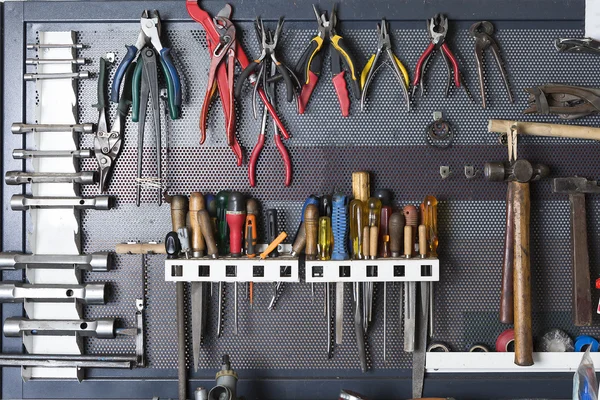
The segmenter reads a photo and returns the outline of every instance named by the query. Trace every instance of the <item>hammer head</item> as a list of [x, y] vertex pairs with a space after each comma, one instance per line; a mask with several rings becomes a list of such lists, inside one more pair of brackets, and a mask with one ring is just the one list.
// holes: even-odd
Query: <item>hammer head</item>
[[565, 193], [569, 194], [574, 193], [600, 193], [600, 186], [597, 185], [597, 181], [592, 181], [582, 177], [566, 177], [564, 178], [557, 178], [553, 179], [552, 186], [553, 192], [560, 193]]
[[512, 163], [494, 162], [489, 162], [484, 164], [484, 175], [487, 180], [494, 181], [515, 181], [523, 183], [534, 181], [547, 177], [549, 174], [549, 169], [546, 165], [540, 164], [536, 164], [532, 165], [528, 160], [520, 159]]

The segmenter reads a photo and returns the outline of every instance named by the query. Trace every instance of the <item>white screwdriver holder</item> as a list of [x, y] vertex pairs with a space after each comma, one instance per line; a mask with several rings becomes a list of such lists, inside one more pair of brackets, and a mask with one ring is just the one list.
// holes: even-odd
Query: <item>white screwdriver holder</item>
[[288, 256], [281, 255], [273, 258], [261, 259], [258, 255], [254, 258], [238, 258], [226, 257], [215, 259], [204, 258], [200, 259], [174, 259], [165, 261], [165, 281], [204, 282], [299, 282], [299, 276], [298, 259]]
[[323, 282], [396, 282], [419, 281], [439, 281], [439, 258], [380, 258], [373, 260], [348, 260], [306, 261], [305, 280], [312, 283]]

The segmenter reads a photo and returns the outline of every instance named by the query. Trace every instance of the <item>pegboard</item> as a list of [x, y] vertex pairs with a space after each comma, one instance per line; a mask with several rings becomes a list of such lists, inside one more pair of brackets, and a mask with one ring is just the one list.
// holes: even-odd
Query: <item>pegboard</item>
[[[496, 336], [505, 328], [498, 319], [506, 185], [464, 178], [463, 167], [469, 164], [481, 169], [484, 162], [506, 159], [506, 151], [486, 129], [488, 118], [559, 122], [555, 117], [520, 115], [528, 100], [523, 88], [552, 82], [600, 87], [595, 55], [557, 53], [552, 42], [555, 37], [582, 37], [583, 31], [576, 29], [497, 28], [496, 37], [501, 47], [516, 103], [509, 104], [498, 70], [489, 52], [485, 59], [488, 110], [481, 110], [472, 39], [468, 32], [469, 23], [450, 26], [449, 45], [456, 54], [474, 102], [461, 90], [452, 89], [449, 97], [443, 97], [447, 71], [438, 53], [425, 74], [425, 97], [416, 97], [407, 113], [398, 82], [390, 66], [380, 68], [369, 90], [365, 111], [360, 113], [360, 99], [353, 99], [349, 118], [342, 118], [331, 78], [329, 58], [325, 61], [321, 78], [304, 115], [297, 115], [294, 103], [286, 103], [284, 85], [277, 85], [278, 111], [293, 138], [284, 142], [291, 155], [294, 177], [290, 188], [283, 187], [283, 165], [273, 141], [272, 123], [268, 124], [265, 147], [257, 167], [257, 188], [249, 187], [246, 162], [260, 130], [260, 119], [253, 119], [250, 87], [236, 101], [238, 138], [244, 150], [244, 165], [238, 168], [225, 140], [223, 110], [216, 99], [209, 113], [207, 142], [200, 146], [198, 123], [210, 63], [204, 31], [194, 22], [175, 22], [163, 27], [163, 38], [172, 48], [172, 56], [182, 78], [184, 101], [180, 120], [163, 122], [163, 158], [164, 176], [170, 193], [216, 192], [222, 189], [238, 190], [258, 199], [263, 209], [278, 208], [280, 228], [292, 236], [298, 227], [302, 203], [309, 194], [351, 193], [351, 171], [372, 171], [371, 189], [387, 188], [394, 192], [396, 205], [419, 204], [428, 193], [439, 197], [440, 282], [435, 284], [436, 323], [433, 339], [447, 342], [454, 351], [465, 351], [474, 343], [494, 344]], [[324, 287], [318, 284], [312, 297], [310, 283], [287, 284], [273, 311], [267, 310], [273, 288], [268, 284], [255, 285], [255, 303], [251, 310], [241, 284], [238, 308], [239, 334], [233, 335], [233, 284], [226, 285], [223, 337], [216, 338], [217, 287], [210, 301], [209, 332], [201, 351], [199, 377], [211, 376], [225, 353], [229, 353], [236, 368], [252, 370], [267, 378], [281, 370], [315, 372], [360, 371], [353, 326], [351, 285], [345, 285], [344, 343], [334, 348], [333, 359], [327, 359], [326, 321], [323, 313]], [[581, 333], [600, 336], [600, 327], [576, 328], [571, 323], [569, 212], [566, 196], [552, 194], [549, 180], [532, 184], [532, 210], [531, 227], [534, 337], [558, 326], [574, 336]], [[138, 126], [127, 118], [124, 144], [108, 191], [118, 199], [113, 211], [82, 211], [83, 252], [110, 251], [120, 242], [162, 240], [171, 227], [169, 205], [156, 206], [156, 190], [143, 189], [141, 208], [134, 205]], [[147, 256], [144, 261], [147, 272], [147, 357], [150, 369], [169, 370], [177, 367], [174, 283], [164, 282], [163, 256]], [[411, 354], [404, 353], [398, 287], [388, 285], [387, 356], [383, 362], [383, 285], [375, 285], [374, 318], [366, 336], [368, 365], [381, 376], [392, 377], [411, 366]], [[519, 153], [523, 158], [549, 164], [553, 176], [578, 175], [595, 178], [600, 146], [583, 140], [522, 137]], [[142, 294], [142, 256], [116, 256], [113, 270], [105, 273], [86, 273], [85, 282], [109, 282], [112, 291], [107, 305], [85, 307], [85, 318], [118, 317], [125, 325], [134, 325], [134, 300]], [[125, 53], [124, 45], [136, 42], [139, 24], [122, 22], [105, 31], [84, 23], [77, 27], [78, 42], [90, 45], [77, 54], [92, 61], [81, 69], [97, 72], [99, 56], [115, 51], [118, 64]], [[412, 76], [418, 58], [429, 42], [426, 31], [406, 22], [390, 21], [393, 48]], [[378, 44], [374, 19], [371, 24], [347, 22], [340, 29], [361, 69]], [[315, 22], [286, 24], [280, 44], [280, 59], [293, 67], [316, 30]], [[425, 145], [425, 131], [434, 111], [441, 111], [457, 132], [452, 147], [444, 151]], [[592, 278], [600, 276], [599, 201], [588, 195], [588, 232]], [[79, 114], [81, 122], [96, 122], [96, 80], [81, 80], [78, 92]], [[93, 353], [133, 353], [136, 344], [130, 339], [101, 340], [86, 339], [86, 351]], [[259, 54], [252, 23], [236, 23], [239, 38], [250, 58]], [[153, 125], [148, 117], [144, 142], [144, 170], [152, 176], [155, 150]], [[600, 119], [594, 115], [572, 123], [598, 126]], [[439, 166], [449, 165], [453, 174], [444, 181], [439, 175]], [[95, 159], [81, 160], [82, 170], [96, 169]], [[81, 148], [93, 147], [93, 137], [81, 135]], [[83, 196], [96, 196], [96, 187], [82, 187]], [[188, 367], [192, 360], [191, 341], [187, 345]], [[29, 26], [27, 39], [35, 37], [35, 31]], [[599, 299], [597, 291], [593, 289], [593, 304]], [[47, 27], [42, 23], [35, 23], [35, 30]], [[114, 120], [114, 104], [108, 120]], [[272, 29], [275, 21], [264, 21]], [[28, 86], [27, 97], [34, 95]]]

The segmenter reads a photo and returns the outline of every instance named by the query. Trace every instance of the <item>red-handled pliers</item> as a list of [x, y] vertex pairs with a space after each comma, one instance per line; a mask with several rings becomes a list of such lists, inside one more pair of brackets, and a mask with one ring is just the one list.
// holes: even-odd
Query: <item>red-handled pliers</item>
[[[261, 129], [257, 142], [251, 153], [248, 171], [249, 182], [252, 187], [256, 187], [256, 166], [265, 141], [265, 134], [266, 132], [268, 111], [265, 106], [263, 113]], [[273, 129], [274, 127], [274, 141], [284, 163], [285, 173], [285, 187], [290, 186], [292, 179], [292, 165], [289, 153], [283, 143], [277, 125], [274, 120]], [[265, 77], [263, 84], [266, 84], [265, 89], [269, 102], [273, 102], [275, 94], [275, 85], [274, 81], [268, 82]], [[271, 61], [270, 73], [271, 77], [275, 75], [277, 71], [277, 66], [275, 62]], [[265, 76], [268, 71], [264, 71]]]
[[[220, 43], [220, 36], [212, 18], [208, 13], [199, 6], [198, 0], [186, 0], [186, 7], [189, 14], [193, 19], [202, 25], [206, 32], [209, 52], [210, 50], [211, 54]], [[229, 86], [226, 67], [225, 63], [221, 63], [217, 68], [217, 84], [226, 120], [226, 126], [235, 128], [235, 110], [232, 104], [228, 101], [232, 95]], [[289, 134], [284, 126], [272, 104], [267, 101], [266, 95], [263, 89], [259, 88], [258, 93], [281, 132], [286, 139], [289, 138]], [[249, 65], [249, 60], [241, 45], [238, 43], [235, 50], [235, 56], [241, 68], [244, 69]], [[236, 156], [238, 166], [242, 165], [242, 151], [234, 134], [230, 145]], [[231, 10], [231, 5], [226, 5], [224, 9], [219, 13], [219, 17], [230, 18]], [[251, 82], [256, 82], [256, 78], [254, 75], [250, 77]]]
[[[431, 42], [419, 59], [416, 66], [413, 84], [412, 97], [416, 94], [417, 85], [420, 89], [420, 95], [423, 96], [423, 79], [425, 70], [429, 61], [433, 55], [434, 51], [440, 49], [447, 67], [448, 77], [445, 94], [447, 96], [450, 88], [452, 75], [454, 79], [454, 84], [457, 88], [464, 87], [470, 97], [468, 89], [464, 83], [462, 77], [457, 60], [445, 41], [446, 35], [448, 31], [448, 20], [446, 16], [442, 14], [437, 14], [432, 18], [427, 20], [427, 29]], [[450, 70], [450, 63], [452, 66], [453, 74]]]

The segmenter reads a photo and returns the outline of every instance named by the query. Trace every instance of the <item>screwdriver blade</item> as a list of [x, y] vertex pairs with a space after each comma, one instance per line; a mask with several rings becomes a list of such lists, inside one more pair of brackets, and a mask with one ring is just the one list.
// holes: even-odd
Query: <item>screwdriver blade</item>
[[336, 332], [336, 344], [342, 344], [343, 336], [343, 316], [344, 294], [344, 282], [336, 282], [336, 305], [335, 303], [336, 310], [336, 328], [335, 326]]

